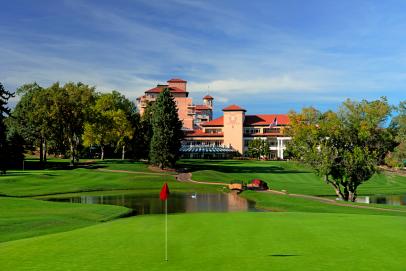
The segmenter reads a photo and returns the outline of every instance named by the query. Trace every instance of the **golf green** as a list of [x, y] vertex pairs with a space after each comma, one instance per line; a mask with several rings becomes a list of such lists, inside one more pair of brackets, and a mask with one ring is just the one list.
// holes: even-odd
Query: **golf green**
[[136, 217], [118, 220], [67, 232], [8, 242], [0, 243], [0, 260], [3, 270], [400, 270], [404, 270], [406, 245], [406, 218], [386, 216], [313, 213], [217, 213], [181, 214], [169, 216], [169, 262], [164, 262], [164, 216], [156, 215]]

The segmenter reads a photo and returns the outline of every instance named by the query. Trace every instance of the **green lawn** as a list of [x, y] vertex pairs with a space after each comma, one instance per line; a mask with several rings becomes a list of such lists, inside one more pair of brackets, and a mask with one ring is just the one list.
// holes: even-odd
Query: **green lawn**
[[170, 183], [171, 189], [175, 191], [196, 190], [211, 190], [215, 189], [214, 187], [195, 184], [189, 184], [176, 182], [174, 177], [169, 174], [164, 176], [160, 175], [144, 174], [135, 174], [115, 172], [104, 172], [97, 169], [78, 168], [70, 170], [40, 170], [18, 171], [10, 171], [6, 176], [0, 176], [0, 195], [7, 196], [34, 196], [54, 194], [94, 191], [129, 190], [146, 191], [159, 191], [165, 181]]
[[0, 242], [24, 238], [80, 228], [116, 218], [129, 212], [130, 210], [124, 207], [116, 206], [89, 205], [49, 202], [30, 199], [18, 199], [14, 198], [0, 197]]
[[[406, 207], [378, 206], [399, 211], [373, 210], [331, 205], [307, 199], [249, 191], [245, 191], [242, 196], [257, 202], [257, 206], [273, 210], [273, 212], [245, 213], [216, 213], [178, 214], [169, 216], [169, 262], [163, 262], [163, 215], [150, 215], [107, 221], [128, 213], [128, 208], [104, 205], [87, 205], [39, 201], [27, 197], [41, 198], [89, 194], [158, 193], [163, 183], [168, 181], [171, 191], [216, 191], [222, 188], [215, 186], [176, 182], [173, 173], [163, 174], [153, 174], [144, 163], [133, 163], [129, 161], [109, 160], [67, 170], [66, 161], [53, 161], [52, 169], [40, 170], [12, 171], [5, 176], [0, 176], [0, 194], [8, 197], [0, 197], [0, 268], [4, 270], [233, 270], [404, 270], [406, 260], [403, 256], [406, 246]], [[183, 160], [179, 164], [192, 170], [194, 180], [225, 182], [258, 178], [266, 180], [272, 189], [285, 190], [291, 193], [318, 195], [333, 195], [332, 190], [307, 168], [295, 163], [284, 162]], [[377, 174], [369, 181], [360, 187], [361, 194], [406, 194], [406, 178], [388, 174]], [[100, 169], [132, 171], [132, 173], [99, 171]], [[9, 196], [26, 197], [14, 198]]]
[[4, 243], [0, 243], [0, 261], [3, 270], [323, 270], [403, 270], [406, 265], [404, 254], [406, 247], [406, 218], [387, 216], [311, 213], [246, 213], [202, 214], [169, 215], [169, 262], [164, 262], [164, 217], [155, 215], [129, 218], [72, 231]]
[[394, 216], [406, 216], [406, 206], [394, 206], [378, 204], [372, 205], [373, 204], [368, 205], [362, 204], [347, 203], [347, 205], [356, 206], [363, 206], [383, 208], [383, 209], [398, 210], [402, 212], [392, 211], [387, 211], [357, 208], [342, 206], [337, 206], [313, 200], [288, 196], [289, 195], [279, 195], [262, 192], [244, 191], [241, 196], [256, 202], [256, 207], [267, 209], [278, 212], [295, 212], [318, 213], [334, 213], [357, 214], [387, 215]]
[[[247, 182], [255, 178], [259, 178], [267, 182], [270, 188], [276, 190], [285, 190], [290, 193], [294, 193], [314, 195], [335, 195], [333, 190], [330, 186], [326, 184], [308, 168], [297, 163], [282, 161], [261, 161], [239, 160], [182, 160], [180, 164], [192, 170], [192, 178], [197, 181], [220, 182], [243, 181]], [[399, 176], [391, 174], [382, 173], [375, 175], [368, 181], [363, 184], [359, 188], [359, 195], [382, 194], [406, 194], [406, 177]]]

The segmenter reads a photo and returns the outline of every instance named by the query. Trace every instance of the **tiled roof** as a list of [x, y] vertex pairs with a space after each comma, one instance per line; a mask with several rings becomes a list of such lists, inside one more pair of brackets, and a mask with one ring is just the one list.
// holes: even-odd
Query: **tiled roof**
[[[289, 125], [290, 123], [288, 115], [284, 114], [259, 114], [257, 115], [246, 115], [245, 117], [244, 126], [268, 126], [274, 123], [275, 118], [276, 116], [277, 124], [278, 126], [283, 125]], [[215, 126], [222, 126], [224, 125], [224, 121], [223, 116], [221, 117], [208, 122], [202, 123], [202, 126], [206, 127]]]
[[237, 105], [233, 104], [233, 105], [228, 106], [224, 108], [223, 107], [223, 111], [247, 111], [241, 107]]
[[184, 80], [179, 78], [173, 78], [169, 80], [166, 82], [180, 83], [184, 83], [188, 82]]
[[211, 97], [213, 96], [207, 95], [202, 98], [204, 99], [209, 99], [213, 100], [215, 98]]
[[277, 121], [277, 125], [289, 125], [290, 121], [288, 115], [284, 114], [259, 114], [257, 115], [246, 115], [244, 123], [244, 126], [258, 126], [269, 125], [273, 123], [274, 123], [275, 117]]
[[158, 85], [157, 87], [150, 89], [144, 92], [147, 93], [158, 93], [162, 92], [165, 88], [167, 88], [171, 91], [169, 92], [178, 93], [185, 93], [186, 91], [176, 87], [169, 87], [166, 85]]
[[202, 123], [201, 126], [223, 126], [223, 121], [224, 123], [223, 119], [224, 117], [222, 116], [220, 117], [207, 122]]

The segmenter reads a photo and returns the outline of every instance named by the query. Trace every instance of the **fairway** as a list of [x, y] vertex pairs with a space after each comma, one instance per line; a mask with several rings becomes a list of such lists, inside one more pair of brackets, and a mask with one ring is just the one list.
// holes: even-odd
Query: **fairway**
[[146, 216], [123, 219], [73, 231], [0, 244], [0, 261], [4, 270], [194, 270], [375, 270], [403, 270], [406, 263], [404, 252], [406, 248], [406, 218], [366, 215], [344, 215], [297, 213], [248, 213], [206, 214], [202, 213], [189, 215], [169, 215], [169, 261], [164, 263], [164, 220], [163, 216]]
[[[185, 160], [180, 161], [179, 165], [190, 169], [192, 173], [192, 179], [197, 181], [216, 182], [222, 182], [229, 183], [235, 181], [239, 181], [250, 182], [253, 178], [258, 178], [267, 182], [270, 189], [277, 190], [284, 190], [290, 193], [294, 193], [323, 196], [331, 195], [335, 195], [334, 190], [319, 177], [309, 168], [299, 163], [286, 161], [267, 161], [245, 160]], [[383, 172], [374, 175], [371, 179], [360, 185], [358, 191], [359, 195], [384, 194], [406, 194], [406, 177]]]
[[[274, 194], [267, 192], [244, 191], [240, 196], [255, 201], [257, 207], [272, 211], [268, 212], [195, 213], [169, 215], [169, 261], [164, 263], [164, 215], [145, 215], [122, 219], [130, 210], [119, 206], [46, 202], [39, 199], [89, 195], [158, 194], [163, 182], [168, 182], [171, 192], [198, 192], [223, 193], [228, 191], [218, 186], [176, 181], [174, 172], [153, 172], [146, 164], [138, 162], [110, 160], [75, 169], [60, 168], [56, 169], [15, 171], [0, 177], [0, 194], [7, 196], [0, 197], [0, 266], [2, 270], [232, 270], [396, 270], [403, 271], [406, 261], [403, 254], [406, 249], [406, 206], [347, 204], [353, 207], [335, 205], [313, 199], [292, 196], [288, 193], [308, 195], [332, 195], [332, 190], [307, 168], [292, 162], [272, 161], [237, 161], [181, 160], [180, 166], [191, 170], [193, 180], [225, 182], [261, 178], [267, 181], [274, 190], [287, 190], [288, 194]], [[359, 188], [366, 194], [385, 193], [402, 194], [406, 188], [406, 177], [387, 174], [378, 174]]]
[[56, 203], [37, 200], [0, 197], [0, 242], [24, 238], [58, 232], [65, 231], [96, 224], [101, 222], [111, 220], [125, 215], [132, 210], [119, 206], [95, 205], [74, 204], [66, 203]]

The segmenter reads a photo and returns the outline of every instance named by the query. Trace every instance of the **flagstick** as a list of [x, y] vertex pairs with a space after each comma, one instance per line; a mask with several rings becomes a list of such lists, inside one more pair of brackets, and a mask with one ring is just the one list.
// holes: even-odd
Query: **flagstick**
[[168, 244], [167, 223], [168, 212], [167, 207], [167, 198], [165, 201], [165, 261], [168, 261]]

